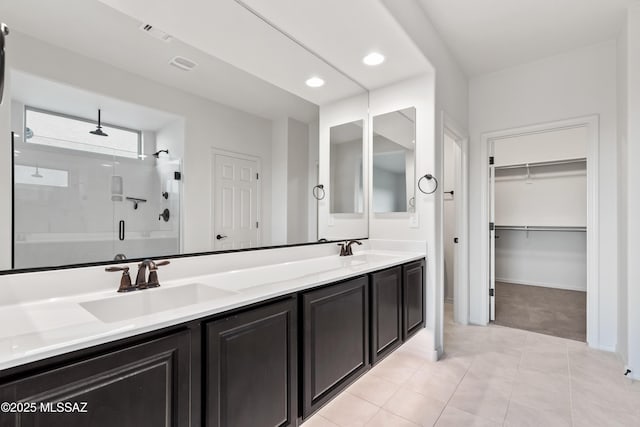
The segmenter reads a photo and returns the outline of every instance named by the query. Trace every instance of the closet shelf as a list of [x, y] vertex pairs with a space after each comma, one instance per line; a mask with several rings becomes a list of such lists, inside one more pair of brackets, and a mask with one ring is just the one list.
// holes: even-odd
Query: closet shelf
[[568, 159], [551, 161], [546, 161], [527, 163], [508, 165], [500, 166], [496, 166], [494, 170], [518, 169], [523, 168], [528, 168], [548, 166], [562, 165], [580, 163], [586, 163], [587, 159], [585, 158], [576, 158], [572, 159]]
[[575, 232], [586, 232], [588, 227], [580, 226], [522, 226], [500, 225], [496, 225], [495, 228], [497, 230], [502, 230], [529, 231], [552, 231]]

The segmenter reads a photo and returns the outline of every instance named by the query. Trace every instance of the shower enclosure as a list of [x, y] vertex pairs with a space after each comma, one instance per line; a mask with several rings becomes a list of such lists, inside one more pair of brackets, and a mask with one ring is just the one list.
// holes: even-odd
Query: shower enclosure
[[29, 107], [17, 102], [12, 102], [14, 164], [13, 169], [14, 213], [13, 268], [31, 268], [97, 262], [113, 260], [172, 255], [180, 252], [180, 183], [181, 161], [166, 150], [154, 156], [157, 132], [124, 128], [102, 124], [103, 135], [90, 132], [96, 128], [95, 123], [84, 119]]

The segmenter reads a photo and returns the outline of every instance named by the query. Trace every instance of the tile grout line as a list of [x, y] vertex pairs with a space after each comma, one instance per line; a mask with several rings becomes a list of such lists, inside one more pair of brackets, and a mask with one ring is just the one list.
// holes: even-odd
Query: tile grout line
[[566, 348], [566, 351], [567, 363], [569, 378], [569, 391], [570, 403], [569, 407], [570, 411], [569, 413], [572, 427], [574, 427], [573, 412], [574, 414], [573, 407], [573, 388], [572, 384], [571, 365], [569, 354], [569, 344], [567, 343], [565, 344]]
[[[511, 391], [507, 405], [507, 409], [506, 409], [502, 424], [504, 426], [506, 422], [506, 420], [510, 406], [512, 397], [513, 397], [513, 393], [515, 385], [515, 381], [519, 378], [520, 368], [521, 363], [524, 356], [525, 350], [523, 349], [520, 353], [520, 358], [517, 365], [516, 370], [516, 374], [513, 381]], [[525, 337], [525, 344], [524, 348], [527, 348], [526, 344], [528, 340], [530, 334], [527, 330]]]
[[[375, 416], [383, 410], [390, 413], [411, 423], [416, 424], [412, 421], [394, 412], [386, 410], [383, 406], [390, 401], [403, 387], [407, 383], [408, 379], [401, 384], [394, 383], [394, 382], [382, 377], [376, 376], [375, 374], [371, 374], [373, 376], [394, 384], [399, 386], [398, 390], [395, 391], [390, 397], [386, 399], [382, 406], [375, 403], [364, 397], [358, 396], [346, 390], [344, 392], [370, 403], [375, 406], [378, 407], [378, 411], [370, 418], [366, 421], [365, 425], [371, 421]], [[420, 370], [422, 365], [414, 370], [413, 375]]]
[[470, 369], [470, 368], [477, 356], [474, 356], [466, 370], [463, 376], [456, 385], [455, 389], [454, 390], [451, 394], [440, 412], [433, 425], [434, 426], [437, 424], [445, 410], [446, 410], [450, 402], [458, 389], [460, 385], [463, 381]]

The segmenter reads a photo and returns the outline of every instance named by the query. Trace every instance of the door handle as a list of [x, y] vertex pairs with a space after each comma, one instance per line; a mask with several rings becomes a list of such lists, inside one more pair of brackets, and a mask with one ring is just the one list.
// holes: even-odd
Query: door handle
[[228, 237], [225, 235], [217, 234], [216, 237], [217, 241], [218, 240], [226, 239]]
[[124, 220], [120, 220], [119, 223], [119, 240], [121, 241], [125, 240], [125, 222]]

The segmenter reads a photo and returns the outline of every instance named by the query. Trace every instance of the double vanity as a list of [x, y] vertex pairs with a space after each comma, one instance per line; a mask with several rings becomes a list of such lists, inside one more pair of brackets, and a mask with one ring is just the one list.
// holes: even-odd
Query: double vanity
[[86, 413], [0, 413], [0, 425], [131, 426], [297, 426], [425, 325], [425, 253], [364, 249], [351, 256], [329, 255], [232, 270], [218, 268], [215, 273], [163, 281], [163, 273], [185, 260], [172, 260], [172, 265], [159, 270], [161, 287], [117, 294], [117, 279], [112, 289], [0, 306], [0, 320], [16, 328], [2, 328], [7, 332], [0, 340], [0, 402], [86, 402]]

